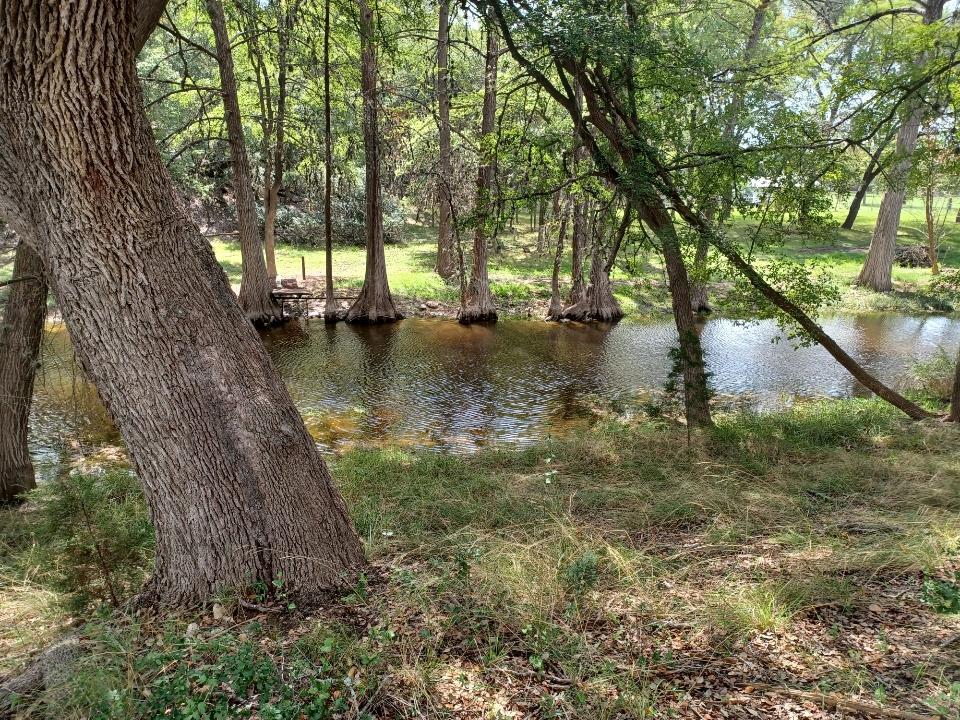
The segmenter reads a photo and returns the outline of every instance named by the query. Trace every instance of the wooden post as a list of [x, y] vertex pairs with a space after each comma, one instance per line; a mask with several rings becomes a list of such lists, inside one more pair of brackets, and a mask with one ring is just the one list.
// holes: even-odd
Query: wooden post
[[306, 280], [306, 269], [305, 256], [301, 256], [301, 258], [302, 278], [305, 283]]

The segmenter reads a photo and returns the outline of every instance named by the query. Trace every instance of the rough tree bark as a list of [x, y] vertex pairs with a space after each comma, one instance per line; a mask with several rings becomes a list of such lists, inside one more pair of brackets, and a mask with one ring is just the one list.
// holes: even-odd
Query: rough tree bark
[[682, 256], [680, 244], [673, 222], [666, 210], [651, 198], [638, 198], [638, 215], [646, 223], [661, 242], [667, 273], [673, 314], [679, 338], [678, 357], [679, 370], [683, 380], [684, 400], [687, 423], [692, 427], [703, 427], [712, 425], [706, 371], [700, 338], [691, 304], [688, 275]]
[[591, 261], [588, 285], [580, 302], [563, 310], [562, 314], [565, 318], [582, 322], [590, 321], [607, 322], [615, 322], [623, 317], [623, 312], [613, 294], [610, 279], [610, 275], [618, 252], [630, 223], [633, 208], [628, 204], [612, 239], [609, 243], [604, 243], [605, 228], [600, 233], [595, 230], [591, 250]]
[[[892, 291], [892, 271], [896, 249], [896, 238], [899, 227], [902, 208], [906, 198], [906, 181], [912, 166], [912, 158], [916, 147], [924, 111], [916, 100], [897, 134], [893, 164], [890, 171], [888, 187], [883, 196], [869, 249], [856, 283], [879, 292]], [[923, 23], [928, 25], [941, 19], [945, 0], [928, 0], [924, 5]]]
[[560, 321], [563, 306], [560, 294], [560, 286], [559, 279], [566, 233], [570, 212], [570, 204], [569, 199], [560, 200], [560, 194], [558, 191], [555, 206], [555, 217], [559, 218], [558, 234], [553, 261], [551, 281], [551, 299], [546, 320]]
[[324, 0], [324, 31], [323, 54], [324, 89], [324, 226], [325, 248], [325, 295], [324, 322], [333, 323], [340, 319], [334, 296], [332, 249], [332, 176], [333, 170], [330, 76], [330, 0]]
[[451, 222], [451, 185], [452, 179], [450, 109], [449, 62], [449, 0], [440, 0], [439, 7], [437, 76], [437, 92], [439, 131], [439, 169], [438, 198], [439, 210], [437, 255], [435, 270], [441, 278], [450, 279], [456, 274], [453, 253], [453, 234]]
[[0, 503], [15, 502], [21, 494], [35, 487], [34, 471], [27, 443], [28, 422], [36, 370], [38, 364], [46, 307], [47, 289], [42, 258], [28, 245], [22, 241], [16, 251], [12, 280], [0, 330]]
[[367, 0], [358, 0], [362, 51], [362, 71], [361, 80], [364, 111], [363, 124], [365, 163], [366, 217], [365, 221], [366, 241], [366, 266], [364, 283], [357, 299], [347, 312], [346, 321], [351, 322], [378, 323], [395, 321], [402, 318], [393, 301], [387, 279], [384, 247], [378, 127], [377, 59], [372, 10]]
[[488, 238], [491, 222], [495, 166], [494, 149], [490, 146], [493, 138], [496, 115], [497, 69], [499, 52], [498, 39], [495, 24], [488, 20], [485, 62], [485, 82], [481, 130], [481, 158], [477, 179], [477, 223], [474, 235], [471, 275], [462, 299], [458, 319], [461, 324], [496, 321], [497, 316], [489, 286], [488, 269]]
[[237, 208], [239, 241], [242, 260], [242, 273], [239, 303], [250, 321], [259, 326], [275, 324], [282, 321], [282, 310], [271, 294], [274, 283], [269, 279], [259, 236], [255, 198], [251, 182], [250, 168], [240, 114], [232, 52], [221, 0], [205, 0], [214, 34], [224, 110], [233, 175], [234, 194]]
[[[693, 275], [695, 280], [691, 285], [691, 303], [695, 313], [708, 313], [712, 311], [706, 286], [709, 243], [702, 238], [698, 238], [693, 267]], [[730, 103], [725, 110], [726, 118], [721, 138], [725, 146], [734, 143], [738, 136], [739, 117], [744, 101], [744, 92], [741, 84], [734, 83], [735, 91]], [[766, 16], [771, 0], [763, 0], [755, 7], [751, 28], [743, 52], [743, 65], [748, 67], [758, 48]], [[722, 199], [721, 221], [725, 220], [732, 208], [732, 199], [728, 192]], [[709, 219], [713, 220], [715, 212], [714, 200], [706, 210]]]
[[326, 467], [256, 333], [243, 314], [209, 246], [189, 218], [162, 163], [145, 113], [134, 61], [134, 4], [112, 0], [76, 0], [67, 13], [40, 0], [6, 4], [0, 16], [0, 211], [42, 257], [80, 361], [119, 428], [143, 486], [156, 532], [156, 568], [143, 597], [164, 604], [188, 604], [205, 600], [225, 588], [243, 588], [260, 581], [309, 602], [328, 590], [349, 586], [364, 563], [362, 548]]
[[563, 317], [568, 317], [567, 313], [569, 309], [575, 308], [583, 304], [586, 298], [586, 285], [584, 277], [584, 264], [586, 251], [588, 231], [589, 199], [579, 197], [574, 199], [572, 211], [571, 256], [571, 277], [572, 283], [566, 302], [566, 307], [562, 313]]

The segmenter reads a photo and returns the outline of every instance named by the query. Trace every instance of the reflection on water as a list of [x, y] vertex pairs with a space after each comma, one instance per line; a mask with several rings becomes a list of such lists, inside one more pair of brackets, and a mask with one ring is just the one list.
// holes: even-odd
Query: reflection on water
[[[410, 319], [393, 325], [370, 327], [293, 322], [262, 336], [317, 442], [327, 450], [384, 442], [467, 451], [491, 442], [529, 443], [589, 416], [593, 401], [622, 402], [635, 398], [639, 392], [663, 388], [670, 366], [668, 351], [677, 339], [672, 323], [616, 325], [609, 327], [505, 319], [494, 326], [462, 326], [453, 321]], [[795, 349], [789, 341], [774, 342], [780, 334], [774, 322], [740, 323], [719, 319], [706, 322], [702, 336], [714, 389], [721, 394], [744, 396], [750, 405], [760, 408], [780, 407], [796, 396], [852, 397], [866, 392], [819, 347]], [[895, 385], [914, 361], [932, 355], [941, 347], [952, 354], [960, 341], [960, 322], [946, 317], [879, 316], [836, 317], [825, 322], [828, 332], [882, 379]], [[69, 343], [62, 332], [52, 334], [45, 347], [43, 379], [38, 383], [32, 437], [38, 460], [55, 456], [69, 438], [106, 442], [116, 437], [92, 391], [76, 378]]]

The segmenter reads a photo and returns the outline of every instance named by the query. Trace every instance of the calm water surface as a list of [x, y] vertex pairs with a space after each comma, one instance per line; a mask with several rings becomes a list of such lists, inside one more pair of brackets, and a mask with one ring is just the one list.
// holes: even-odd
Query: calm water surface
[[[665, 386], [670, 365], [668, 351], [677, 341], [672, 322], [601, 327], [507, 319], [489, 327], [465, 327], [448, 320], [409, 319], [393, 325], [370, 327], [294, 322], [263, 335], [264, 341], [317, 441], [327, 450], [388, 442], [466, 452], [493, 442], [531, 443], [589, 415], [591, 406], [628, 402]], [[770, 320], [746, 324], [718, 318], [704, 324], [702, 338], [715, 392], [738, 397], [745, 405], [765, 409], [787, 405], [796, 397], [848, 397], [866, 393], [821, 347], [794, 348]], [[68, 341], [63, 332], [52, 332], [44, 350], [44, 373], [37, 387], [31, 441], [39, 465], [54, 463], [71, 441], [112, 442], [117, 437], [92, 389], [77, 378]], [[829, 334], [883, 380], [897, 384], [916, 360], [932, 357], [941, 348], [952, 355], [960, 342], [960, 321], [950, 318], [881, 315], [831, 318], [824, 323]]]

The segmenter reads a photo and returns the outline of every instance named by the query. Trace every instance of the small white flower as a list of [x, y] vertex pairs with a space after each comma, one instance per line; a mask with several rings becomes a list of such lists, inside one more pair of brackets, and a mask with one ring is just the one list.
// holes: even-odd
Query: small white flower
[[383, 537], [389, 538], [394, 536], [394, 532], [390, 530], [386, 530], [381, 533]]
[[551, 484], [552, 480], [549, 477], [545, 480], [545, 484]]

